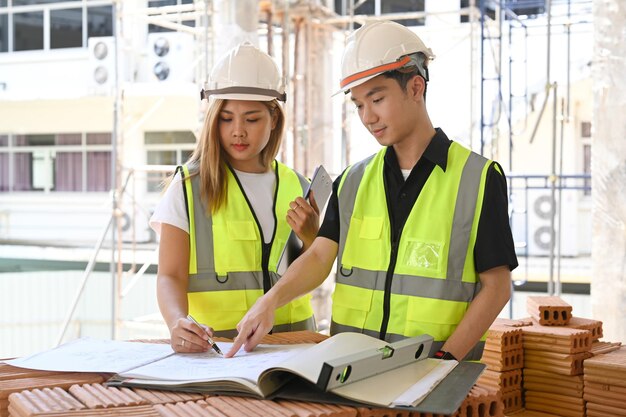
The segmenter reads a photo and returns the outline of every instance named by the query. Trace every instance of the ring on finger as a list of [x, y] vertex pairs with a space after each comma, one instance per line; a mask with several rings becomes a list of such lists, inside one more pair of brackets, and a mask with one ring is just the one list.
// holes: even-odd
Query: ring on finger
[[180, 338], [182, 339], [181, 346], [184, 347], [185, 345], [185, 339]]

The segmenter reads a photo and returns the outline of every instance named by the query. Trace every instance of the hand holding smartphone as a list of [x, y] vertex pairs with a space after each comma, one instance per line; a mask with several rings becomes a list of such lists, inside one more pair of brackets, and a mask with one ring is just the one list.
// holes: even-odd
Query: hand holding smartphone
[[[312, 192], [318, 207], [321, 215], [329, 199], [332, 192], [332, 180], [330, 176], [321, 164], [315, 170], [311, 182], [306, 190], [303, 197], [310, 202], [309, 197]], [[287, 270], [287, 266], [302, 252], [302, 243], [292, 230], [279, 259], [277, 270], [278, 274], [282, 275]]]
[[304, 198], [309, 201], [309, 196], [312, 191], [317, 204], [321, 214], [324, 210], [325, 206], [329, 199], [332, 192], [332, 180], [330, 176], [322, 165], [315, 168], [315, 170], [310, 184], [305, 193]]

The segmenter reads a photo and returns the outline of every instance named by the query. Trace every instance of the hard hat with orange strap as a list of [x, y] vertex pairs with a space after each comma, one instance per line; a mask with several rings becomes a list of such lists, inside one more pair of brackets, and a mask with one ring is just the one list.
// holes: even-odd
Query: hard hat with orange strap
[[[416, 67], [422, 77], [428, 80], [428, 73], [425, 61], [435, 58], [430, 48], [426, 47], [420, 38], [405, 26], [391, 21], [378, 21], [367, 23], [349, 36], [342, 59], [342, 77], [339, 92], [345, 92], [385, 72], [412, 66]], [[418, 53], [423, 54], [423, 59], [418, 58]]]

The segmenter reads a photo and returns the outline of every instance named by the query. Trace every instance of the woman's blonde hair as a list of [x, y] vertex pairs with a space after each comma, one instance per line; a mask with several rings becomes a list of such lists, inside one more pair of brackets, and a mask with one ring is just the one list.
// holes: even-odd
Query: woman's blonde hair
[[[196, 148], [187, 163], [194, 172], [192, 175], [199, 175], [201, 195], [202, 201], [206, 203], [209, 213], [214, 213], [220, 208], [227, 203], [227, 179], [226, 175], [227, 165], [226, 153], [221, 145], [218, 126], [220, 114], [226, 102], [224, 99], [212, 99], [205, 120], [201, 136]], [[271, 118], [276, 118], [275, 127], [271, 130], [269, 141], [260, 154], [261, 163], [267, 170], [275, 158], [281, 145], [285, 123], [285, 115], [283, 110], [276, 100], [270, 101], [260, 101], [268, 108]]]

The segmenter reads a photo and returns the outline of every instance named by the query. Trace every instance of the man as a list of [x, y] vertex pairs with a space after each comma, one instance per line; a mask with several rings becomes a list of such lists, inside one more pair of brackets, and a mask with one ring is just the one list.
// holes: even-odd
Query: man
[[364, 25], [350, 36], [343, 56], [341, 90], [350, 94], [362, 122], [384, 148], [378, 153], [346, 169], [336, 181], [324, 222], [312, 247], [296, 261], [278, 283], [250, 309], [238, 326], [239, 333], [227, 357], [234, 355], [241, 346], [250, 351], [272, 327], [274, 310], [294, 298], [310, 291], [324, 282], [337, 256], [337, 272], [333, 303], [331, 334], [346, 331], [362, 332], [389, 341], [426, 333], [434, 337], [432, 356], [445, 359], [480, 359], [483, 345], [480, 340], [510, 297], [510, 272], [517, 264], [508, 218], [506, 180], [500, 166], [448, 139], [442, 130], [432, 127], [425, 104], [429, 60], [435, 57], [418, 37], [404, 26], [391, 22], [377, 22]]

